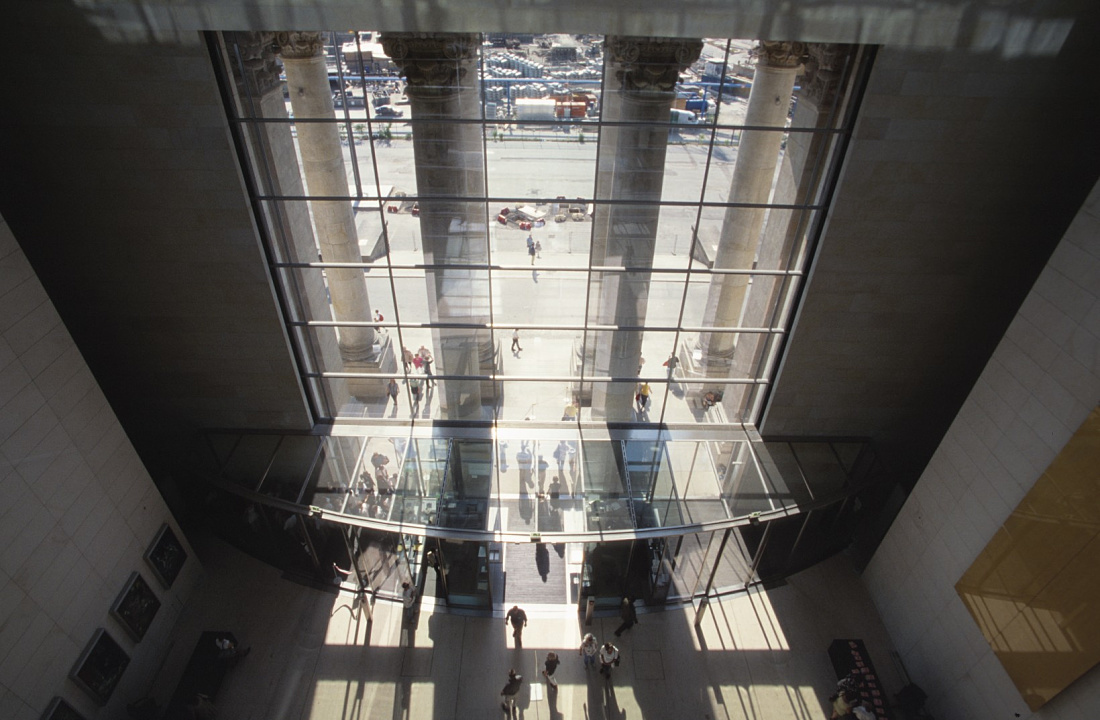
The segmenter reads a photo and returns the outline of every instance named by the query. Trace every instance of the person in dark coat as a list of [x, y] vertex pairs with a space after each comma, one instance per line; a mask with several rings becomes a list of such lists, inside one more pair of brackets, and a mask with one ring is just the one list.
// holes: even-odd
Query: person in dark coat
[[554, 674], [560, 662], [559, 658], [555, 652], [549, 651], [545, 660], [543, 674], [547, 681], [548, 687], [555, 690], [558, 688], [558, 684], [554, 676]]
[[620, 615], [623, 622], [614, 633], [617, 637], [621, 636], [622, 632], [629, 629], [638, 622], [634, 605], [629, 598], [623, 598], [620, 609]]
[[501, 693], [503, 700], [501, 706], [504, 711], [510, 715], [514, 715], [515, 709], [515, 696], [519, 692], [522, 682], [522, 676], [517, 674], [514, 669], [510, 669], [508, 677], [508, 681]]

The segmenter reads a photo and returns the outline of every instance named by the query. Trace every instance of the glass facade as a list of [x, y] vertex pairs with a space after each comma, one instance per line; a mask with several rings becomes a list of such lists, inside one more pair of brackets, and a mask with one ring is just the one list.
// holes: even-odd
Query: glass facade
[[[814, 232], [829, 191], [826, 180], [852, 119], [846, 96], [858, 57], [857, 48], [722, 39], [445, 35], [322, 32], [225, 34], [222, 49], [233, 91], [231, 114], [246, 148], [260, 223], [317, 420], [357, 419], [404, 424], [416, 420], [492, 423], [523, 421], [739, 425], [759, 416], [812, 250]], [[397, 383], [396, 403], [388, 392], [390, 378]]]
[[774, 578], [838, 549], [850, 537], [861, 497], [881, 470], [864, 443], [763, 442], [753, 429], [766, 401], [853, 117], [856, 69], [865, 61], [858, 47], [719, 39], [362, 32], [224, 33], [220, 39], [230, 118], [238, 139], [269, 264], [318, 427], [314, 435], [209, 435], [195, 457], [240, 545], [296, 573], [313, 569], [316, 580], [350, 561], [361, 587], [393, 594], [401, 577], [424, 580], [433, 566], [437, 592], [461, 607], [485, 607], [502, 601], [503, 576], [522, 595], [521, 564], [533, 560], [543, 580], [534, 586], [539, 602], [593, 602], [611, 608], [624, 594], [658, 604]]

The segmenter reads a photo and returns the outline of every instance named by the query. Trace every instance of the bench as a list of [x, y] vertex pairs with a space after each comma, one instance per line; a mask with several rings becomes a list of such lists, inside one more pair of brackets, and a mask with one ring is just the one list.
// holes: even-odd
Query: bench
[[229, 668], [234, 664], [233, 659], [223, 657], [216, 643], [217, 639], [228, 638], [235, 646], [238, 642], [232, 633], [224, 631], [205, 631], [201, 635], [166, 710], [165, 719], [170, 720], [190, 720], [195, 717], [202, 717], [194, 712], [195, 699], [200, 695], [212, 700], [218, 692]]

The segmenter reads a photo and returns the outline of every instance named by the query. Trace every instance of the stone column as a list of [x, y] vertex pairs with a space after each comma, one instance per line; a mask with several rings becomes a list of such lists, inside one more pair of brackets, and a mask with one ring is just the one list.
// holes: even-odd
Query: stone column
[[[607, 125], [602, 128], [599, 142], [596, 199], [637, 201], [629, 205], [597, 205], [593, 231], [591, 264], [632, 268], [631, 272], [593, 276], [594, 310], [593, 323], [625, 328], [644, 326], [662, 190], [671, 110], [679, 74], [698, 58], [703, 45], [700, 40], [609, 36], [605, 42], [605, 72], [602, 106], [603, 121], [630, 124], [622, 126]], [[640, 368], [642, 329], [624, 329], [589, 334], [587, 373], [626, 379], [616, 383], [592, 383], [592, 416], [614, 420], [632, 420], [634, 381]]]
[[[805, 50], [804, 43], [763, 41], [759, 47], [758, 61], [748, 102], [745, 126], [785, 128], [795, 80], [800, 70]], [[771, 192], [783, 139], [783, 132], [745, 130], [741, 135], [728, 202], [766, 204]], [[761, 208], [730, 207], [726, 212], [720, 236], [714, 269], [752, 269], [767, 209]], [[705, 324], [717, 327], [733, 327], [739, 325], [749, 280], [749, 275], [717, 275], [712, 278], [705, 314]], [[732, 333], [703, 333], [700, 339], [703, 372], [710, 377], [729, 377], [737, 338]]]
[[[278, 32], [276, 38], [286, 74], [292, 109], [297, 119], [335, 119], [335, 114], [320, 32]], [[309, 194], [313, 196], [348, 196], [349, 188], [338, 127], [335, 122], [303, 123], [296, 125], [303, 172]], [[322, 261], [337, 263], [362, 263], [352, 204], [349, 200], [310, 200]], [[363, 269], [359, 268], [326, 268], [333, 317], [336, 321], [371, 322], [372, 318]], [[378, 361], [373, 349], [375, 334], [373, 327], [339, 327], [338, 332], [339, 349], [347, 370], [354, 371], [347, 363], [360, 363], [365, 370]]]
[[[240, 66], [231, 52], [228, 65], [233, 70], [242, 116], [288, 120], [272, 32], [235, 32], [224, 36], [240, 53]], [[302, 197], [305, 193], [290, 125], [282, 123], [262, 123], [245, 129], [252, 141], [244, 143], [264, 194]], [[261, 210], [273, 242], [276, 256], [282, 262], [316, 262], [318, 249], [306, 204], [301, 202], [262, 203]], [[329, 318], [332, 314], [323, 278], [319, 272], [295, 272], [297, 293], [287, 299], [298, 318]], [[309, 347], [307, 352], [321, 370], [343, 370], [335, 329], [318, 327], [301, 333]], [[347, 381], [342, 378], [329, 378], [323, 385], [330, 411], [334, 414], [349, 398]]]
[[[845, 76], [844, 68], [853, 61], [855, 46], [828, 44], [808, 44], [804, 71], [796, 98], [793, 127], [824, 129], [839, 124], [841, 115], [834, 110]], [[829, 148], [837, 139], [829, 133], [790, 133], [776, 181], [773, 204], [798, 204], [814, 202], [821, 188]], [[764, 226], [756, 267], [765, 270], [785, 270], [804, 253], [811, 219], [809, 211], [770, 209]], [[746, 294], [741, 324], [748, 327], [775, 327], [783, 322], [781, 303], [787, 292], [788, 279], [778, 276], [757, 276]], [[734, 377], [759, 376], [769, 335], [751, 334], [739, 338], [730, 373]], [[729, 387], [723, 400], [729, 409], [728, 417], [747, 409], [754, 390], [762, 386]]]
[[[477, 62], [481, 36], [473, 34], [415, 33], [384, 33], [381, 39], [384, 49], [406, 78], [413, 125], [412, 131], [422, 245], [425, 265], [471, 266], [467, 269], [450, 267], [425, 270], [430, 316], [433, 322], [475, 324], [484, 328], [433, 329], [435, 373], [460, 376], [489, 375], [496, 371], [497, 354], [491, 342], [488, 273], [488, 238], [484, 198], [486, 193], [484, 148]], [[483, 419], [485, 406], [493, 402], [492, 382], [453, 378], [440, 381], [440, 407], [446, 419]]]

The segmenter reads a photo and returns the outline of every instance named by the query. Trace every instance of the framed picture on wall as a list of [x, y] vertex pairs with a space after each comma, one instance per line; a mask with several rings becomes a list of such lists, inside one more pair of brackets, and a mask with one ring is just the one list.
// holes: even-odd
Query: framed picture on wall
[[168, 524], [163, 524], [144, 556], [151, 568], [158, 581], [167, 589], [171, 587], [181, 570], [187, 558], [187, 554], [171, 528]]
[[60, 697], [54, 697], [44, 714], [42, 716], [41, 720], [86, 720], [83, 715], [77, 712], [70, 704]]
[[69, 675], [71, 680], [100, 704], [106, 704], [122, 677], [130, 661], [129, 657], [119, 645], [103, 628], [98, 628]]
[[123, 626], [135, 642], [140, 642], [148, 630], [161, 606], [161, 603], [139, 572], [133, 571], [111, 609], [111, 613]]

